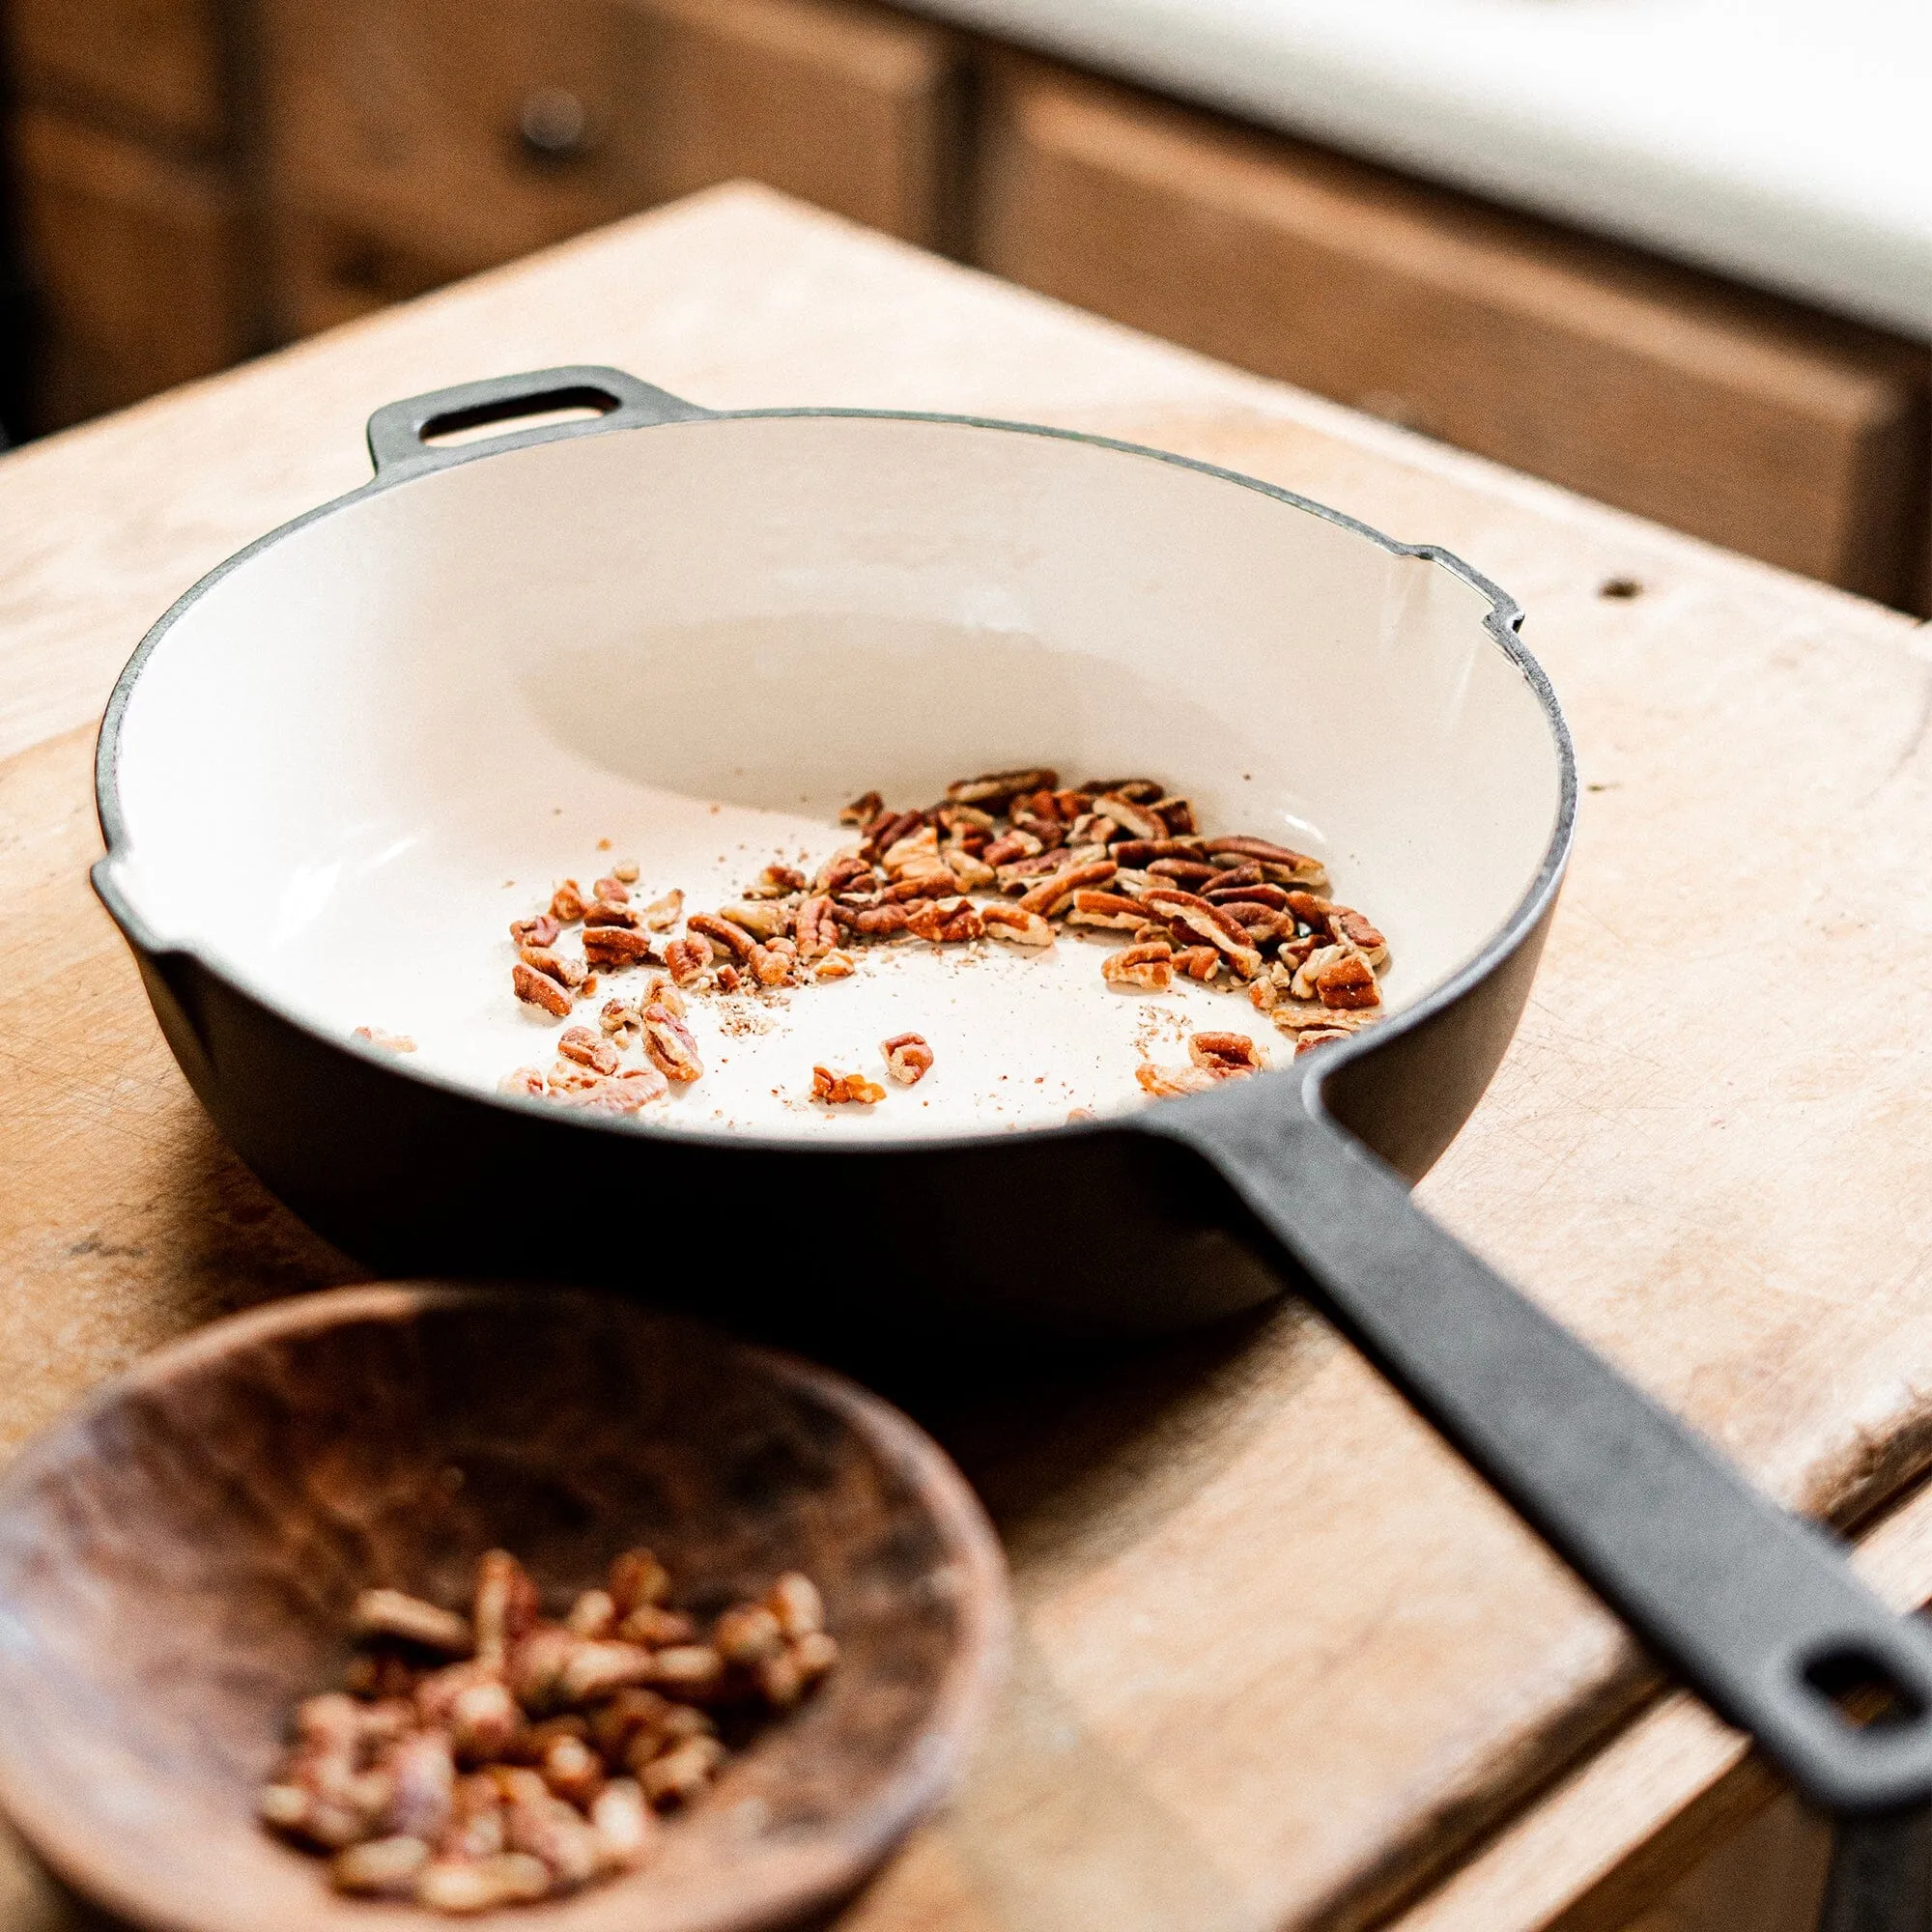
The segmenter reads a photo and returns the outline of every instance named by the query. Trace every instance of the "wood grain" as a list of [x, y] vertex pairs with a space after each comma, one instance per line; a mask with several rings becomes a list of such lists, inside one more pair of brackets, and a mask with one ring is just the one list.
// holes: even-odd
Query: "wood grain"
[[[630, 213], [737, 176], [756, 178], [887, 232], [932, 243], [948, 226], [956, 131], [954, 63], [941, 30], [850, 0], [422, 0], [403, 9], [376, 0], [268, 0], [263, 14], [266, 83], [286, 332], [298, 335], [535, 249]], [[566, 95], [582, 111], [582, 137], [569, 154], [534, 154], [520, 133], [526, 104], [547, 93]]]
[[[602, 359], [720, 407], [818, 403], [945, 409], [1076, 424], [1213, 459], [1307, 492], [1406, 538], [1443, 541], [1519, 596], [1576, 728], [1586, 786], [1579, 849], [1529, 1014], [1492, 1093], [1423, 1190], [1432, 1208], [1787, 1498], [1829, 1513], [1870, 1510], [1926, 1457], [1932, 1332], [1919, 1274], [1932, 1251], [1931, 943], [1914, 910], [1932, 803], [1932, 652], [1909, 621], [937, 262], [751, 189], [706, 195], [0, 461], [0, 513], [29, 536], [0, 594], [0, 743], [24, 799], [0, 871], [14, 915], [10, 1047], [29, 1078], [9, 1130], [0, 1371], [21, 1429], [208, 1306], [349, 1271], [270, 1213], [266, 1246], [225, 1232], [211, 1253], [201, 1204], [247, 1195], [152, 1034], [129, 965], [87, 899], [84, 728], [140, 629], [200, 571], [278, 520], [361, 479], [360, 421], [377, 402], [497, 370]], [[1422, 1893], [1599, 1745], [1650, 1691], [1619, 1632], [1314, 1316], [1290, 1306], [1234, 1335], [923, 1410], [989, 1499], [1014, 1567], [1022, 1622], [1017, 1678], [980, 1769], [947, 1820], [922, 1833], [849, 1917], [865, 1932], [1240, 1932], [1367, 1923]], [[84, 1028], [34, 961], [45, 932], [86, 954]], [[1628, 1806], [1594, 1839], [1587, 1811], [1567, 1826], [1613, 1865], [1630, 1850]], [[62, 1340], [78, 1283], [93, 1283], [92, 1350]], [[1502, 1887], [1491, 1928], [1541, 1923]], [[101, 1123], [75, 1134], [77, 1091]]]
[[225, 98], [222, 0], [10, 0], [3, 18], [14, 82], [24, 99], [93, 114], [131, 131], [210, 151], [221, 145], [228, 132]]
[[23, 255], [47, 319], [46, 363], [38, 400], [42, 428], [63, 426], [221, 368], [249, 347], [241, 284], [242, 213], [236, 190], [219, 171], [200, 162], [177, 159], [45, 107], [20, 110], [10, 128], [17, 169]]
[[1928, 366], [1924, 354], [1779, 302], [1325, 153], [1030, 62], [994, 65], [982, 141], [977, 258], [1011, 279], [1267, 375], [1284, 378], [1690, 532], [1835, 583], [1902, 605], [1918, 592]]

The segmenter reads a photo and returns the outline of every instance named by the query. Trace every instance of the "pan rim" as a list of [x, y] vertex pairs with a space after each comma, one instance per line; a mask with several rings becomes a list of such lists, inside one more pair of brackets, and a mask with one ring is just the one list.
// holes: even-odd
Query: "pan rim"
[[[860, 420], [909, 423], [1036, 437], [1161, 463], [1253, 492], [1362, 537], [1390, 554], [1435, 564], [1490, 602], [1482, 624], [1492, 644], [1522, 678], [1541, 707], [1557, 763], [1558, 799], [1550, 833], [1536, 873], [1513, 909], [1468, 960], [1397, 1015], [1271, 1075], [1289, 1075], [1319, 1113], [1321, 1088], [1342, 1068], [1392, 1045], [1463, 999], [1509, 958], [1544, 919], [1561, 884], [1574, 840], [1579, 787], [1573, 737], [1548, 674], [1520, 637], [1525, 611], [1507, 592], [1443, 545], [1402, 542], [1357, 518], [1287, 488], [1201, 459], [1091, 432], [967, 413], [835, 407], [784, 407], [698, 412], [659, 422], [571, 425], [498, 447], [487, 440], [449, 453], [434, 468], [380, 469], [367, 482], [274, 526], [215, 565], [172, 603], [143, 636], [117, 679], [103, 712], [95, 755], [96, 809], [105, 849], [91, 870], [95, 890], [132, 947], [147, 958], [181, 958], [327, 1050], [357, 1055], [391, 1074], [464, 1100], [581, 1131], [730, 1152], [842, 1156], [980, 1151], [1047, 1135], [1065, 1140], [1143, 1128], [1139, 1114], [964, 1133], [812, 1143], [765, 1133], [723, 1134], [632, 1118], [599, 1116], [530, 1097], [488, 1092], [457, 1079], [398, 1062], [397, 1056], [325, 1032], [237, 974], [224, 970], [191, 940], [162, 943], [119, 893], [115, 862], [129, 840], [119, 794], [120, 737], [135, 686], [167, 633], [220, 581], [296, 531], [393, 489], [428, 481], [447, 469], [502, 456], [565, 437], [674, 432], [746, 420]], [[1162, 1109], [1197, 1104], [1212, 1096], [1189, 1094]]]

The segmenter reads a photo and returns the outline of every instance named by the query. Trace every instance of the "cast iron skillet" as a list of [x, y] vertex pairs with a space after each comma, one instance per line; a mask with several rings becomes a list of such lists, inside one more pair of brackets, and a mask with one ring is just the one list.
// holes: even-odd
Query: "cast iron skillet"
[[[112, 696], [99, 746], [99, 895], [133, 948], [167, 1039], [220, 1127], [265, 1181], [329, 1237], [385, 1270], [574, 1270], [743, 1317], [781, 1302], [928, 1336], [1147, 1334], [1205, 1321], [1299, 1287], [1711, 1706], [1753, 1734], [1810, 1800], [1841, 1813], [1879, 1813], [1932, 1796], [1932, 1640], [1856, 1583], [1826, 1537], [1763, 1500], [1705, 1446], [1412, 1207], [1406, 1190], [1459, 1129], [1495, 1067], [1523, 1006], [1572, 838], [1575, 764], [1554, 696], [1516, 636], [1520, 612], [1465, 566], [1264, 485], [1155, 452], [1022, 426], [855, 412], [708, 412], [609, 369], [579, 368], [484, 382], [382, 409], [369, 423], [375, 480], [238, 554], [182, 600], [146, 638]], [[1178, 779], [1215, 823], [1322, 842], [1338, 883], [1392, 934], [1391, 1020], [1372, 1033], [1205, 1095], [1068, 1125], [1047, 1088], [996, 1119], [1001, 1060], [1106, 1069], [1119, 1044], [1089, 956], [1077, 1003], [1045, 972], [1017, 1005], [1009, 965], [945, 982], [956, 1032], [932, 1086], [938, 1111], [828, 1125], [757, 1078], [720, 1119], [606, 1123], [494, 1094], [493, 1075], [541, 1053], [506, 997], [503, 924], [607, 827], [726, 892], [762, 836], [825, 823], [849, 787], [926, 798], [960, 772], [1051, 756]], [[1861, 1682], [1891, 1691], [1891, 1719], [1857, 1729], [1833, 1699]], [[424, 439], [569, 409], [603, 412], [440, 448]], [[618, 1205], [637, 1238], [604, 1248], [579, 1236], [586, 1205]], [[413, 1061], [352, 1042], [358, 1020], [424, 1036]], [[830, 991], [796, 1002], [792, 1025], [855, 1024]], [[1066, 1032], [1026, 1036], [1036, 1009]]]

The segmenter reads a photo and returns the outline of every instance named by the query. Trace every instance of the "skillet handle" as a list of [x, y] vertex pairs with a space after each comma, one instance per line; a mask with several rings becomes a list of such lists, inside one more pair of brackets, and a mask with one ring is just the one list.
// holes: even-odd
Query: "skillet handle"
[[[367, 425], [367, 441], [378, 479], [390, 480], [400, 474], [423, 474], [512, 447], [619, 429], [703, 418], [714, 413], [609, 366], [574, 365], [480, 380], [391, 403], [374, 412]], [[596, 416], [517, 430], [510, 424], [554, 411], [596, 409]], [[481, 428], [499, 422], [507, 425], [502, 435], [438, 446], [424, 438]]]
[[[1322, 1113], [1312, 1081], [1277, 1075], [1151, 1109], [1137, 1125], [1186, 1145], [1215, 1168], [1278, 1252], [1309, 1278], [1316, 1298], [1382, 1373], [1628, 1624], [1647, 1648], [1728, 1721], [1749, 1731], [1807, 1800], [1841, 1815], [1882, 1812], [1932, 1798], [1932, 1630], [1895, 1616], [1854, 1577], [1832, 1538], [1764, 1498], [1702, 1441], [1420, 1211], [1398, 1177]], [[1862, 1686], [1891, 1692], [1887, 1719], [1858, 1729], [1828, 1694]]]

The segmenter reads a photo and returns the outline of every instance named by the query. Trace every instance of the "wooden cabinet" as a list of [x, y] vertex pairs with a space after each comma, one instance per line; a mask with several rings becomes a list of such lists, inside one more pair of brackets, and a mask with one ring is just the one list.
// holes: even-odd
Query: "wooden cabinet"
[[1015, 58], [994, 65], [981, 131], [977, 254], [993, 271], [1141, 328], [1418, 428], [1433, 436], [1739, 551], [1890, 602], [1915, 594], [1921, 552], [1926, 384], [1922, 354], [1799, 308], [1313, 149]]
[[222, 144], [228, 131], [225, 72], [230, 45], [222, 0], [7, 0], [7, 28], [15, 80], [27, 99], [55, 103], [126, 130], [163, 137], [181, 145], [211, 152]]
[[36, 428], [57, 428], [223, 367], [248, 352], [241, 260], [242, 225], [235, 191], [218, 170], [163, 155], [46, 109], [19, 113], [13, 133], [23, 244], [45, 320]]
[[286, 328], [298, 334], [721, 180], [748, 175], [913, 241], [940, 241], [952, 170], [954, 60], [949, 37], [920, 22], [833, 0], [264, 0], [263, 33], [276, 230], [288, 274]]

